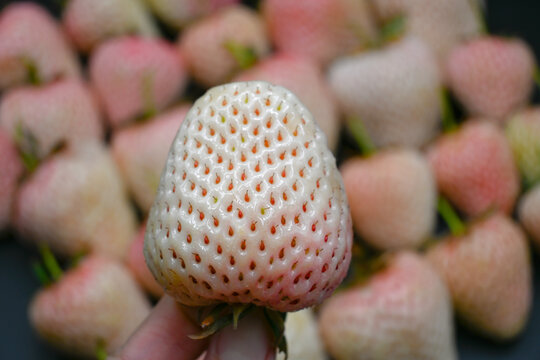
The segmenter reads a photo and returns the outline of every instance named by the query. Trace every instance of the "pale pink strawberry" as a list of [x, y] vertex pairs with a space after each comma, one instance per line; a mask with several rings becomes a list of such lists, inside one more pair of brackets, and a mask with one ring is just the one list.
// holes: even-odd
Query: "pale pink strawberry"
[[372, 2], [379, 18], [383, 21], [388, 21], [402, 15], [405, 19], [406, 33], [420, 38], [433, 50], [442, 67], [448, 56], [452, 49], [462, 41], [476, 37], [482, 31], [482, 26], [479, 21], [477, 11], [480, 11], [478, 0], [459, 0], [443, 1], [421, 0], [378, 0]]
[[4, 131], [0, 129], [0, 215], [0, 231], [6, 228], [11, 222], [12, 210], [12, 206], [15, 198], [15, 194], [18, 186], [18, 181], [23, 172], [23, 166], [16, 148], [8, 134]]
[[255, 57], [263, 57], [271, 50], [262, 19], [256, 12], [241, 5], [236, 5], [224, 9], [195, 23], [186, 29], [179, 40], [179, 46], [192, 76], [201, 84], [208, 87], [223, 83], [231, 79], [241, 69], [241, 65], [228, 49], [231, 44], [242, 47], [252, 52]]
[[528, 247], [525, 236], [522, 231], [511, 219], [500, 213], [496, 214], [472, 224], [465, 235], [448, 237], [428, 250], [427, 257], [446, 281], [453, 299], [456, 312], [461, 320], [477, 331], [495, 339], [509, 339], [515, 337], [523, 328], [527, 320], [531, 304], [531, 270]]
[[29, 2], [12, 4], [4, 8], [0, 15], [0, 90], [13, 86], [29, 82], [40, 82], [44, 83], [62, 77], [80, 77], [80, 69], [74, 53], [69, 47], [67, 42], [54, 20], [44, 9], [37, 5]]
[[490, 117], [502, 124], [506, 121], [507, 117], [527, 104], [531, 96], [534, 84], [533, 80], [535, 65], [535, 60], [532, 51], [526, 43], [519, 39], [504, 38], [492, 36], [485, 36], [466, 43], [455, 48], [449, 56], [446, 71], [446, 75], [450, 89], [465, 108], [470, 115]]
[[339, 135], [340, 125], [340, 121], [336, 103], [332, 96], [331, 92], [319, 67], [311, 59], [292, 53], [279, 53], [262, 61], [236, 77], [235, 81], [249, 81], [258, 80], [265, 81], [288, 88], [303, 102], [312, 114], [314, 119], [327, 136], [328, 146], [333, 152], [336, 148]]
[[110, 353], [115, 352], [150, 313], [150, 305], [127, 269], [118, 262], [105, 257], [91, 256], [86, 258], [74, 268], [65, 273], [58, 282], [39, 291], [30, 303], [29, 312], [30, 321], [41, 337], [60, 349], [74, 356], [93, 358], [100, 347]]
[[150, 210], [159, 184], [160, 177], [166, 162], [168, 152], [176, 134], [189, 108], [187, 104], [170, 110], [155, 117], [147, 122], [130, 126], [115, 132], [111, 147], [112, 154], [117, 164], [123, 179], [130, 191], [133, 195], [137, 204], [145, 214]]
[[138, 232], [129, 249], [126, 260], [128, 267], [135, 278], [140, 285], [155, 298], [160, 298], [163, 294], [163, 289], [157, 282], [151, 273], [146, 264], [143, 252], [144, 240], [146, 225], [143, 225]]
[[92, 83], [103, 103], [110, 123], [114, 128], [133, 120], [137, 117], [151, 115], [163, 109], [174, 101], [184, 90], [187, 80], [183, 59], [172, 45], [162, 40], [138, 37], [123, 37], [110, 40], [99, 46], [90, 59], [90, 75]]
[[478, 215], [490, 209], [495, 208], [506, 213], [511, 213], [520, 190], [519, 177], [510, 146], [501, 129], [489, 121], [476, 119], [465, 122], [463, 126], [454, 132], [447, 133], [437, 140], [428, 151], [428, 157], [433, 169], [440, 192], [461, 211], [470, 216]]
[[263, 82], [238, 82], [212, 88], [193, 105], [182, 124], [171, 149], [154, 204], [150, 212], [145, 241], [145, 257], [152, 273], [170, 295], [186, 305], [205, 305], [223, 302], [234, 303], [252, 303], [279, 311], [292, 311], [317, 304], [330, 295], [346, 275], [351, 255], [352, 233], [348, 204], [342, 181], [333, 156], [326, 146], [325, 135], [317, 126], [308, 110], [289, 90]]
[[379, 249], [385, 250], [420, 246], [430, 235], [435, 226], [436, 191], [435, 180], [428, 162], [421, 153], [414, 150], [399, 149], [380, 152], [367, 158], [354, 158], [346, 161], [342, 166], [341, 170], [348, 198], [350, 202], [353, 225], [358, 234], [369, 244]]
[[158, 36], [159, 32], [154, 22], [144, 4], [141, 0], [70, 0], [67, 4], [62, 15], [63, 24], [66, 30], [67, 34], [78, 49], [84, 52], [88, 52], [98, 44], [109, 38], [131, 34], [138, 34], [148, 36]]
[[238, 3], [241, 1], [239, 0], [146, 0], [146, 1], [160, 19], [169, 25], [176, 28], [180, 28], [199, 18], [203, 17], [212, 13], [223, 7]]
[[328, 351], [336, 360], [347, 359], [360, 359], [383, 360], [389, 359], [412, 360], [452, 360], [457, 358], [454, 339], [451, 302], [446, 286], [432, 267], [418, 254], [407, 252], [401, 252], [390, 256], [387, 266], [365, 282], [339, 293], [332, 297], [324, 304], [320, 314], [319, 329]]
[[540, 249], [540, 184], [538, 184], [522, 196], [518, 209], [518, 216], [520, 222], [539, 251]]
[[284, 0], [265, 0], [262, 5], [263, 14], [273, 42], [278, 50], [288, 52], [297, 52], [313, 60], [319, 64], [326, 65], [337, 57], [359, 49], [365, 48], [374, 38], [376, 33], [374, 23], [370, 15], [368, 1], [362, 0], [298, 0], [294, 1]]
[[87, 142], [52, 157], [40, 166], [32, 176], [21, 187], [16, 203], [15, 223], [17, 229], [24, 238], [37, 244], [45, 243], [56, 253], [64, 255], [74, 255], [89, 251], [108, 254], [118, 257], [124, 257], [136, 232], [135, 215], [128, 201], [126, 192], [113, 160], [102, 144]]
[[519, 112], [512, 116], [506, 125], [505, 131], [523, 180], [526, 186], [532, 186], [540, 182], [540, 107], [529, 108]]
[[438, 66], [430, 49], [419, 38], [407, 37], [376, 51], [353, 55], [341, 58], [332, 65], [329, 72], [329, 83], [345, 115], [352, 120], [357, 119], [361, 120], [374, 144], [381, 147], [396, 145], [420, 147], [433, 138], [439, 130], [440, 99], [439, 95], [441, 84]]
[[6, 93], [0, 103], [0, 127], [4, 128], [16, 142], [21, 152], [41, 160], [61, 145], [71, 146], [81, 141], [90, 140], [101, 140], [104, 135], [102, 120], [95, 98], [85, 84], [72, 78], [38, 87], [30, 86], [18, 88]]

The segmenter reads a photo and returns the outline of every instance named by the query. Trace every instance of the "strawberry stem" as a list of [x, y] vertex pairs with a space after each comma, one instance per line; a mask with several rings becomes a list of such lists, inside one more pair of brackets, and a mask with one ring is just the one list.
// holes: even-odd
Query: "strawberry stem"
[[378, 46], [381, 46], [387, 43], [398, 40], [405, 32], [406, 24], [406, 18], [402, 15], [398, 15], [383, 24], [379, 32]]
[[536, 86], [540, 88], [540, 70], [537, 65], [535, 65], [533, 74], [533, 78], [536, 85]]
[[447, 89], [442, 88], [440, 91], [440, 99], [442, 120], [442, 124], [444, 132], [450, 132], [456, 130], [458, 126], [456, 119], [449, 96]]
[[236, 42], [231, 40], [224, 42], [223, 47], [231, 54], [241, 69], [248, 69], [256, 63], [258, 59], [256, 54], [254, 50]]
[[33, 270], [35, 275], [39, 281], [43, 286], [48, 286], [53, 283], [49, 275], [42, 264], [38, 261], [35, 261], [32, 265]]
[[448, 226], [453, 236], [460, 236], [464, 234], [466, 229], [465, 225], [463, 223], [460, 218], [451, 205], [443, 196], [439, 196], [437, 204], [437, 210]]
[[144, 105], [143, 114], [139, 120], [143, 121], [148, 119], [152, 117], [157, 114], [157, 110], [155, 104], [153, 93], [153, 74], [148, 73], [143, 76], [142, 81], [142, 96]]
[[101, 341], [98, 341], [95, 351], [95, 354], [96, 360], [106, 360], [108, 356], [105, 343], [103, 340], [99, 340]]
[[51, 251], [48, 246], [42, 245], [40, 248], [40, 253], [42, 257], [43, 263], [45, 267], [53, 282], [57, 281], [63, 276], [63, 272], [56, 259], [54, 255]]
[[19, 152], [20, 157], [22, 162], [25, 167], [29, 172], [33, 172], [39, 165], [40, 161], [38, 155], [38, 141], [34, 134], [23, 125], [22, 121], [19, 121], [15, 127], [14, 140]]
[[35, 85], [39, 85], [41, 84], [41, 80], [40, 78], [38, 69], [35, 63], [32, 59], [27, 58], [23, 58], [23, 62], [25, 67], [26, 67], [27, 73], [27, 79], [30, 84]]
[[366, 129], [361, 120], [358, 116], [353, 116], [348, 119], [347, 124], [350, 131], [361, 151], [362, 155], [366, 156], [370, 156], [376, 152], [376, 148], [369, 136]]

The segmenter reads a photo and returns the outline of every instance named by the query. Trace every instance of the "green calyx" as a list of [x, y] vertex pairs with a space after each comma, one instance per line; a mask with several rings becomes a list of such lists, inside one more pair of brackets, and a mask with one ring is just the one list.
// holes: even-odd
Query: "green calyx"
[[39, 149], [38, 141], [34, 134], [23, 125], [22, 121], [19, 121], [16, 126], [15, 131], [14, 137], [14, 141], [18, 149], [21, 160], [27, 171], [32, 172], [38, 167], [40, 161], [38, 153]]
[[50, 249], [47, 245], [41, 245], [39, 249], [41, 261], [37, 261], [33, 263], [33, 268], [34, 272], [40, 283], [46, 286], [50, 285], [58, 281], [63, 275], [63, 271], [54, 255]]
[[361, 119], [357, 116], [351, 116], [347, 121], [347, 125], [350, 132], [359, 147], [361, 152], [363, 156], [370, 156], [376, 152], [376, 148], [371, 140], [367, 131]]
[[[216, 333], [227, 326], [232, 325], [233, 329], [237, 329], [239, 323], [243, 318], [257, 307], [251, 304], [230, 304], [223, 303], [213, 306], [200, 308], [197, 318], [201, 331], [200, 333], [188, 335], [192, 339], [204, 339]], [[263, 308], [263, 312], [273, 334], [275, 346], [287, 356], [287, 346], [284, 334], [286, 313], [278, 312], [267, 308]]]
[[249, 68], [253, 66], [257, 62], [258, 58], [256, 53], [254, 49], [238, 43], [231, 40], [227, 40], [223, 45], [225, 48], [231, 55], [235, 60], [240, 68], [244, 70]]
[[449, 202], [443, 197], [439, 196], [437, 204], [437, 210], [448, 226], [453, 236], [460, 236], [464, 235], [466, 231], [466, 227], [462, 221]]

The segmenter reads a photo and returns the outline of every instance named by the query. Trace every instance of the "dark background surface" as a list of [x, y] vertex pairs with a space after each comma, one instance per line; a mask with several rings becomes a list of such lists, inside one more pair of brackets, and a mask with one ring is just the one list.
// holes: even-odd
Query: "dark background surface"
[[[27, 314], [28, 304], [39, 285], [31, 270], [31, 263], [35, 258], [35, 254], [15, 239], [13, 235], [0, 233], [0, 360], [14, 359], [19, 360], [65, 360], [70, 358], [61, 355], [39, 340], [29, 325]], [[540, 360], [540, 293], [540, 260], [536, 254], [533, 258], [534, 268], [534, 304], [529, 322], [524, 333], [517, 339], [509, 343], [499, 344], [481, 339], [460, 326], [457, 329], [457, 340], [459, 351], [459, 358], [463, 360]], [[514, 1], [496, 0], [486, 0], [487, 6], [486, 20], [490, 32], [501, 35], [518, 36], [526, 40], [533, 48], [537, 57], [540, 58], [540, 0], [518, 0]], [[39, 1], [52, 11], [58, 14], [62, 0]], [[534, 103], [539, 103], [540, 93], [535, 91]], [[0, 0], [0, 7], [14, 1]]]

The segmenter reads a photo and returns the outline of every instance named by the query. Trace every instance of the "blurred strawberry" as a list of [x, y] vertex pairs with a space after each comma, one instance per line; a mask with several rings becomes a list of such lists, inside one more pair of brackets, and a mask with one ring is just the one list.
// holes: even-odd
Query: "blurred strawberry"
[[136, 280], [142, 287], [154, 297], [158, 298], [162, 296], [164, 292], [163, 288], [157, 282], [151, 273], [146, 264], [143, 252], [144, 241], [144, 237], [146, 229], [145, 223], [139, 230], [129, 249], [126, 260], [128, 267]]
[[467, 121], [458, 130], [444, 134], [428, 149], [428, 158], [434, 171], [438, 187], [441, 193], [460, 210], [470, 216], [478, 215], [490, 209], [495, 208], [505, 213], [511, 213], [520, 190], [519, 177], [510, 147], [502, 131], [497, 126], [490, 122], [476, 119]]
[[346, 116], [359, 119], [363, 122], [372, 141], [379, 147], [399, 145], [420, 147], [434, 137], [438, 129], [440, 109], [439, 93], [441, 85], [438, 66], [431, 52], [423, 42], [413, 37], [408, 37], [381, 49], [341, 58], [332, 65], [329, 72], [329, 81], [334, 93]]
[[222, 7], [238, 3], [241, 1], [239, 0], [159, 0], [145, 0], [159, 18], [170, 26], [177, 28], [183, 27], [195, 19], [208, 15]]
[[528, 246], [523, 232], [511, 219], [500, 213], [495, 213], [489, 217], [473, 223], [464, 235], [450, 237], [433, 246], [427, 253], [427, 257], [447, 282], [451, 293], [456, 311], [461, 320], [477, 331], [491, 338], [503, 340], [515, 337], [523, 328], [527, 320], [531, 303], [531, 271]]
[[4, 229], [11, 224], [12, 207], [15, 197], [15, 193], [17, 189], [19, 177], [22, 175], [23, 169], [23, 165], [20, 160], [19, 155], [15, 146], [8, 134], [4, 131], [0, 129], [0, 184], [0, 231]]
[[131, 121], [137, 117], [154, 115], [170, 104], [182, 93], [187, 81], [187, 75], [184, 68], [184, 61], [173, 46], [163, 40], [137, 37], [124, 37], [110, 40], [99, 46], [90, 59], [90, 75], [92, 83], [103, 103], [110, 123], [114, 128]]
[[519, 39], [514, 39], [489, 36], [483, 36], [455, 48], [449, 56], [446, 71], [446, 76], [451, 90], [471, 115], [490, 117], [502, 124], [513, 113], [526, 105], [531, 95], [534, 84], [533, 80], [535, 65], [534, 55], [526, 43]]
[[110, 155], [102, 145], [97, 143], [85, 143], [66, 151], [58, 154], [42, 164], [28, 181], [22, 185], [16, 204], [15, 221], [17, 229], [24, 238], [37, 244], [46, 243], [54, 252], [64, 255], [74, 255], [89, 251], [109, 254], [118, 257], [124, 257], [136, 230], [135, 217], [126, 195], [120, 176]]
[[150, 305], [138, 287], [128, 270], [119, 263], [106, 257], [90, 256], [82, 261], [77, 267], [68, 271], [55, 283], [39, 291], [30, 303], [29, 312], [30, 321], [40, 336], [58, 348], [74, 356], [94, 359], [97, 351], [115, 352], [142, 322], [150, 312]]
[[375, 27], [370, 16], [368, 1], [364, 0], [298, 0], [294, 1], [284, 0], [266, 0], [262, 5], [263, 14], [272, 40], [279, 51], [299, 53], [322, 65], [326, 65], [337, 57], [359, 49], [365, 48], [375, 37]]
[[533, 186], [535, 184], [540, 182], [540, 108], [536, 107], [524, 110], [512, 116], [506, 126], [506, 136], [513, 151], [514, 157], [519, 169], [524, 182], [527, 187]]
[[[326, 360], [327, 358], [317, 326], [317, 318], [312, 308], [308, 308], [293, 312], [288, 313], [285, 322], [285, 336], [287, 344], [288, 359], [295, 360]], [[276, 355], [276, 360], [285, 360], [285, 353], [280, 353]]]
[[37, 5], [29, 2], [11, 4], [4, 8], [0, 15], [0, 90], [13, 86], [29, 82], [36, 83], [45, 83], [61, 77], [80, 77], [79, 65], [75, 56], [55, 21], [44, 9]]
[[540, 250], [540, 184], [534, 187], [522, 196], [518, 209], [518, 217], [520, 222], [530, 237], [537, 249]]
[[416, 247], [426, 240], [433, 230], [435, 223], [436, 192], [435, 181], [428, 162], [420, 153], [414, 150], [392, 150], [380, 152], [367, 158], [355, 158], [347, 160], [342, 166], [341, 170], [348, 198], [350, 202], [351, 214], [355, 229], [362, 238], [371, 245], [382, 250]]
[[452, 360], [457, 358], [454, 342], [451, 302], [446, 286], [430, 265], [416, 253], [402, 252], [390, 256], [386, 267], [374, 275], [365, 283], [360, 284], [336, 294], [324, 304], [320, 314], [319, 329], [328, 351], [336, 360], [347, 359], [360, 359], [383, 360], [389, 359], [412, 360]]
[[37, 87], [21, 87], [6, 93], [0, 102], [0, 126], [5, 129], [16, 143], [24, 159], [29, 167], [63, 145], [71, 146], [81, 141], [92, 139], [100, 140], [103, 136], [103, 129], [102, 120], [94, 97], [84, 83], [74, 79], [68, 79]]
[[165, 164], [169, 150], [178, 129], [189, 109], [188, 104], [168, 111], [143, 124], [136, 124], [115, 132], [112, 142], [111, 150], [124, 181], [140, 207], [146, 215], [151, 207], [159, 184], [159, 180]]
[[69, 0], [64, 10], [62, 20], [67, 33], [78, 49], [84, 52], [88, 52], [94, 47], [106, 39], [118, 36], [132, 34], [137, 34], [149, 36], [158, 36], [159, 32], [155, 24], [141, 0]]
[[[256, 12], [241, 5], [236, 5], [224, 9], [206, 18], [202, 19], [186, 29], [179, 40], [179, 46], [192, 76], [201, 84], [208, 87], [226, 82], [244, 67], [248, 66], [258, 58], [265, 56], [269, 51], [269, 44], [263, 22]], [[240, 58], [233, 55], [237, 50], [241, 53], [237, 54]]]
[[476, 36], [482, 31], [482, 25], [479, 20], [480, 10], [478, 0], [456, 0], [444, 1], [422, 0], [377, 0], [372, 2], [381, 21], [387, 21], [400, 16], [404, 16], [406, 27], [406, 33], [421, 38], [433, 50], [441, 65], [445, 63], [448, 55], [454, 46], [465, 40]]
[[328, 145], [331, 150], [336, 150], [340, 127], [340, 121], [338, 111], [330, 90], [320, 69], [311, 59], [292, 53], [279, 53], [260, 62], [250, 69], [240, 74], [234, 81], [247, 81], [260, 80], [269, 82], [287, 88], [297, 95], [302, 102], [307, 106], [319, 126], [327, 136]]

